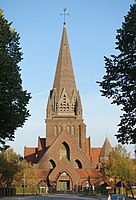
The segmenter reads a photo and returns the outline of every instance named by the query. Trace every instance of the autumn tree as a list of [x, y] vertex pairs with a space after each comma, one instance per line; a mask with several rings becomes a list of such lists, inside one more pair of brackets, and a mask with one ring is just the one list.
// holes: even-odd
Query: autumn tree
[[109, 155], [109, 158], [107, 162], [103, 164], [103, 171], [106, 177], [108, 177], [108, 179], [112, 178], [115, 183], [117, 179], [118, 180], [122, 182], [120, 183], [125, 182], [128, 186], [128, 187], [132, 186], [135, 182], [135, 178], [134, 163], [133, 159], [130, 158], [130, 153], [127, 152], [126, 148], [119, 144], [119, 145], [114, 148], [113, 149]]
[[20, 156], [13, 151], [13, 149], [9, 148], [7, 150], [0, 152], [0, 175], [1, 173], [0, 180], [0, 185], [6, 187], [10, 186], [12, 183], [17, 172], [18, 173], [21, 169], [21, 168], [19, 164], [20, 160]]
[[109, 58], [105, 56], [105, 64], [106, 74], [103, 78], [104, 81], [98, 82], [101, 87], [102, 96], [113, 99], [112, 103], [122, 107], [123, 114], [120, 121], [118, 133], [116, 135], [118, 142], [121, 142], [123, 144], [136, 144], [136, 4], [134, 3], [130, 8], [130, 10], [125, 18], [125, 22], [122, 23], [122, 28], [118, 29], [116, 39], [116, 48], [119, 55], [113, 55]]
[[28, 103], [30, 98], [31, 98], [29, 92], [28, 94], [26, 90], [23, 90], [22, 85], [22, 81], [20, 72], [21, 70], [19, 64], [19, 63], [22, 59], [22, 54], [19, 41], [20, 38], [19, 35], [11, 26], [12, 23], [9, 23], [7, 19], [4, 16], [2, 9], [0, 7], [0, 150], [6, 148], [6, 141], [8, 140], [12, 141], [13, 140], [15, 136], [15, 132], [18, 127], [22, 127], [24, 124], [29, 115], [29, 112], [26, 107]]
[[14, 185], [14, 186], [19, 187], [21, 186], [25, 188], [25, 186], [30, 187], [35, 186], [35, 188], [38, 184], [39, 179], [38, 179], [31, 163], [29, 163], [25, 160], [20, 157], [20, 155], [15, 152], [14, 151], [12, 148], [9, 148], [1, 152], [0, 153], [0, 186], [7, 187]]
[[27, 160], [22, 160], [19, 164], [21, 170], [16, 173], [16, 175], [14, 177], [14, 184], [20, 186], [25, 184], [27, 186], [37, 185], [38, 183], [37, 181], [40, 179], [37, 179], [36, 174], [31, 163], [26, 161]]

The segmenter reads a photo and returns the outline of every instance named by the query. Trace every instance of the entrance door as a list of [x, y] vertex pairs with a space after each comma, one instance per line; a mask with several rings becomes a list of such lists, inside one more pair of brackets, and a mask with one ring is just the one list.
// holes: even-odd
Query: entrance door
[[63, 191], [69, 190], [70, 188], [70, 181], [68, 180], [60, 180], [59, 182], [60, 186], [60, 190]]

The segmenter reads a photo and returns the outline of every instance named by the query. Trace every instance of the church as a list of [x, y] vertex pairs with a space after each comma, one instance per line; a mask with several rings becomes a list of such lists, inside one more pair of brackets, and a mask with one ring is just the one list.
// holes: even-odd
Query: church
[[38, 147], [25, 147], [24, 152], [24, 157], [27, 161], [32, 163], [37, 176], [39, 179], [39, 181], [44, 181], [49, 188], [53, 188], [58, 191], [62, 191], [67, 190], [72, 191], [81, 188], [93, 186], [100, 183], [103, 179], [102, 175], [99, 171], [99, 167], [102, 162], [107, 159], [109, 154], [111, 150], [111, 146], [107, 136], [103, 145], [103, 146], [99, 148], [91, 147], [91, 143], [90, 136], [88, 139], [86, 136], [86, 126], [82, 115], [83, 111], [82, 104], [79, 92], [76, 85], [72, 63], [69, 45], [66, 28], [66, 23], [64, 22], [62, 35], [59, 52], [55, 75], [52, 89], [50, 91], [46, 111], [46, 138], [38, 138]]

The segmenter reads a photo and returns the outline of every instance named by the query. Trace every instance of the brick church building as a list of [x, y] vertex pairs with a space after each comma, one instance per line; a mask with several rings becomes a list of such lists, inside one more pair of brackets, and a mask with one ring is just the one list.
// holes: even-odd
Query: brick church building
[[24, 152], [24, 157], [27, 161], [32, 163], [35, 171], [40, 181], [44, 181], [48, 187], [52, 187], [58, 190], [71, 190], [86, 187], [88, 184], [91, 185], [97, 184], [101, 182], [103, 178], [101, 173], [99, 171], [99, 166], [101, 162], [107, 158], [111, 150], [111, 146], [109, 141], [107, 137], [106, 138], [103, 147], [99, 148], [92, 148], [91, 146], [90, 137], [86, 139], [86, 126], [83, 119], [82, 110], [82, 104], [79, 91], [77, 89], [76, 83], [75, 81], [72, 63], [66, 29], [66, 24], [64, 23], [62, 36], [59, 53], [55, 76], [54, 79], [53, 87], [50, 92], [47, 105], [46, 114], [46, 138], [38, 138], [38, 147], [33, 148], [31, 147], [25, 147]]

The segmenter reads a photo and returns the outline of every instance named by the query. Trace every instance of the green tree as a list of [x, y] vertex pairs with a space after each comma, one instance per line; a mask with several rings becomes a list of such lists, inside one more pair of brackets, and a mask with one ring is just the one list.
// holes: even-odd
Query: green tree
[[102, 88], [101, 93], [102, 91], [102, 96], [113, 99], [112, 104], [117, 104], [122, 106], [121, 110], [123, 111], [123, 115], [121, 117], [121, 121], [120, 121], [118, 133], [116, 135], [118, 142], [121, 142], [123, 144], [128, 143], [132, 144], [136, 144], [136, 130], [135, 126], [136, 122], [136, 4], [135, 4], [130, 7], [130, 10], [125, 18], [125, 22], [122, 23], [122, 28], [118, 29], [116, 38], [117, 40], [116, 45], [116, 49], [117, 49], [119, 53], [116, 57], [116, 55], [111, 55], [111, 58], [109, 58], [105, 57], [105, 63], [106, 75], [104, 75], [103, 80], [104, 81], [98, 82], [99, 84]]
[[0, 153], [0, 186], [2, 186], [7, 187], [12, 185], [17, 186], [23, 186], [24, 184], [29, 187], [37, 186], [39, 179], [37, 179], [37, 177], [32, 165], [25, 160], [21, 160], [20, 155], [15, 152], [14, 151], [12, 148], [9, 148], [1, 152]]
[[7, 187], [11, 185], [14, 179], [14, 177], [16, 174], [17, 173], [21, 170], [21, 168], [19, 164], [20, 160], [20, 156], [16, 154], [13, 150], [14, 149], [9, 148], [6, 150], [1, 152], [0, 155], [0, 175], [1, 173], [0, 184], [2, 186]]
[[133, 159], [130, 158], [130, 153], [127, 152], [126, 148], [119, 144], [119, 145], [114, 148], [113, 149], [109, 155], [109, 158], [107, 162], [105, 164], [104, 162], [103, 169], [104, 175], [110, 179], [111, 178], [116, 181], [117, 180], [121, 181], [122, 182], [120, 183], [125, 182], [128, 186], [129, 187], [135, 183], [135, 178], [134, 163]]
[[22, 81], [20, 73], [20, 68], [18, 64], [22, 59], [22, 54], [21, 49], [19, 46], [19, 39], [20, 39], [19, 35], [15, 30], [10, 27], [12, 23], [8, 23], [8, 22], [4, 16], [2, 9], [0, 7], [0, 148], [1, 150], [5, 148], [6, 148], [6, 141], [8, 140], [12, 141], [13, 140], [15, 136], [15, 132], [18, 127], [22, 127], [24, 124], [29, 115], [29, 112], [26, 107], [29, 101], [30, 97], [30, 93], [26, 93], [28, 92], [22, 88]]
[[26, 160], [22, 160], [19, 164], [21, 170], [16, 173], [13, 180], [13, 185], [17, 187], [19, 190], [19, 192], [23, 192], [24, 196], [26, 192], [28, 192], [35, 193], [37, 189], [37, 186], [39, 182], [39, 180], [36, 175], [36, 173], [31, 163], [29, 161], [29, 164]]
[[21, 170], [17, 173], [16, 174], [14, 178], [14, 182], [16, 186], [17, 185], [20, 186], [25, 184], [27, 186], [32, 186], [32, 184], [36, 185], [37, 184], [37, 180], [38, 180], [36, 176], [35, 171], [34, 172], [33, 167], [31, 163], [29, 161], [29, 164], [26, 160], [22, 160], [19, 164]]

